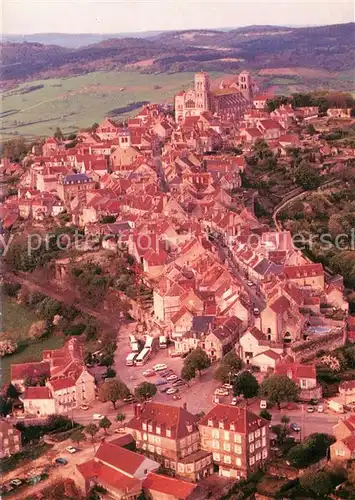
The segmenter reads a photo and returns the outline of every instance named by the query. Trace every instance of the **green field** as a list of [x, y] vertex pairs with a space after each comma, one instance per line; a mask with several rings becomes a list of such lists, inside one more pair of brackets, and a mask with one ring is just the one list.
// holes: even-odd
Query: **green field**
[[27, 343], [27, 333], [31, 324], [38, 319], [34, 312], [20, 305], [4, 296], [2, 302], [3, 326], [3, 330], [9, 337], [18, 342], [19, 347], [17, 352], [10, 356], [7, 356], [2, 359], [2, 376], [1, 380], [2, 384], [10, 382], [10, 364], [23, 363], [33, 361], [40, 361], [42, 358], [42, 351], [46, 349], [55, 349], [61, 347], [64, 343], [62, 337], [52, 336], [36, 341], [31, 341], [31, 343]]
[[[172, 102], [173, 95], [182, 88], [191, 85], [194, 77], [194, 73], [156, 74], [141, 74], [137, 72], [95, 72], [80, 76], [60, 79], [52, 79], [29, 82], [9, 91], [2, 93], [2, 125], [0, 133], [4, 139], [15, 134], [30, 136], [47, 136], [52, 134], [58, 126], [67, 134], [81, 128], [89, 127], [95, 122], [100, 122], [106, 116], [109, 111], [137, 101], [145, 101], [161, 103]], [[20, 93], [25, 88], [42, 84], [43, 88], [27, 93]], [[211, 78], [217, 78], [222, 73], [210, 73]], [[120, 120], [127, 116], [123, 114], [114, 118]]]

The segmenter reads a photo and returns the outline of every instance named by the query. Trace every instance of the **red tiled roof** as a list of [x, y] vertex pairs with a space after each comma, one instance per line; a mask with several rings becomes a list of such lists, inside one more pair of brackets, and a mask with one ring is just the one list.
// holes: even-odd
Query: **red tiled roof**
[[[147, 403], [141, 407], [141, 415], [132, 419], [126, 426], [129, 429], [133, 429], [142, 430], [142, 426], [143, 422], [153, 425], [151, 433], [156, 434], [156, 427], [160, 427], [161, 431], [160, 434], [166, 437], [166, 430], [170, 430], [172, 440], [173, 439], [179, 439], [189, 435], [196, 431], [198, 419], [197, 415], [193, 415], [183, 408], [157, 403]], [[191, 430], [188, 429], [191, 424]]]
[[[139, 492], [141, 485], [141, 481], [126, 475], [105, 464], [99, 462], [94, 459], [76, 466], [81, 475], [87, 480], [92, 478], [96, 478], [100, 484], [110, 486], [120, 491], [122, 491], [126, 494], [131, 491], [135, 491]], [[120, 452], [125, 448], [119, 448]], [[117, 454], [117, 447], [116, 452]]]
[[243, 434], [247, 434], [256, 430], [257, 429], [268, 425], [267, 421], [247, 409], [224, 404], [218, 404], [211, 409], [199, 422], [199, 425], [208, 426], [208, 422], [212, 421], [214, 427], [219, 427], [219, 423], [223, 422], [226, 429], [230, 430], [230, 424], [234, 424], [235, 433], [236, 432]]
[[343, 440], [343, 443], [347, 446], [350, 451], [355, 451], [355, 436], [349, 436]]
[[355, 389], [355, 380], [351, 380], [347, 381], [341, 382], [339, 386], [339, 390], [346, 390], [344, 391]]
[[75, 386], [75, 380], [71, 377], [67, 377], [63, 378], [53, 379], [50, 382], [52, 387], [54, 391], [56, 391], [68, 388]]
[[316, 369], [315, 365], [305, 365], [298, 363], [278, 363], [275, 368], [275, 372], [276, 374], [288, 376], [290, 374], [292, 374], [292, 380], [303, 378], [316, 379]]
[[98, 460], [114, 468], [122, 471], [133, 476], [138, 468], [139, 468], [144, 461], [145, 457], [141, 455], [107, 442], [103, 442], [97, 451], [95, 456], [95, 460]]
[[270, 349], [265, 351], [264, 351], [260, 353], [255, 356], [254, 355], [254, 359], [259, 356], [265, 355], [266, 356], [276, 361], [276, 359], [277, 361], [280, 357], [281, 356], [274, 351]]
[[159, 493], [163, 495], [170, 495], [175, 498], [180, 500], [184, 500], [188, 498], [192, 493], [196, 489], [197, 485], [189, 482], [153, 473], [150, 473], [144, 481], [142, 485], [144, 489], [152, 490]]
[[50, 366], [48, 362], [32, 362], [34, 363], [16, 364], [11, 364], [11, 381], [23, 380], [26, 376], [31, 377], [37, 377], [41, 375], [50, 375]]
[[290, 306], [290, 303], [286, 297], [282, 296], [283, 297], [279, 297], [276, 301], [271, 304], [270, 308], [275, 312], [278, 314], [285, 312]]
[[24, 398], [27, 399], [52, 399], [51, 393], [48, 387], [42, 387], [38, 386], [40, 387], [27, 387], [24, 393]]
[[295, 265], [295, 266], [284, 266], [284, 272], [287, 279], [293, 279], [310, 277], [315, 276], [323, 276], [324, 272], [322, 264], [318, 263], [314, 264], [307, 264], [300, 266]]

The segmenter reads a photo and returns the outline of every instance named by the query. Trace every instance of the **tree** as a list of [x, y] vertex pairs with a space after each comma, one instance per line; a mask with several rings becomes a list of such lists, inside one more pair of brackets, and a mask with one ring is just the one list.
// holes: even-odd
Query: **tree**
[[15, 385], [11, 384], [10, 383], [6, 390], [6, 398], [10, 400], [16, 400], [19, 396], [21, 393], [16, 387]]
[[116, 370], [111, 367], [108, 367], [106, 373], [104, 374], [104, 378], [114, 378], [116, 375]]
[[300, 482], [303, 488], [313, 493], [318, 497], [324, 497], [332, 491], [333, 487], [331, 478], [329, 474], [325, 471], [322, 470], [317, 472], [305, 474], [300, 477]]
[[226, 384], [228, 382], [238, 373], [242, 366], [242, 362], [240, 358], [236, 354], [234, 350], [232, 350], [224, 356], [221, 360], [219, 367], [215, 370], [213, 375], [214, 379]]
[[290, 428], [287, 426], [281, 424], [277, 424], [277, 425], [272, 426], [271, 431], [276, 435], [276, 439], [278, 444], [283, 444], [285, 441], [287, 437], [291, 432]]
[[121, 413], [116, 416], [116, 420], [120, 423], [123, 423], [126, 418], [126, 415], [123, 413]]
[[91, 440], [93, 444], [94, 440], [94, 439], [99, 430], [99, 429], [96, 424], [93, 423], [89, 423], [85, 428], [85, 432], [91, 436]]
[[93, 124], [91, 128], [91, 129], [94, 134], [99, 127], [99, 124], [97, 122], [93, 123]]
[[28, 337], [32, 339], [38, 339], [42, 337], [47, 330], [47, 325], [46, 320], [40, 320], [31, 324], [31, 325], [28, 332]]
[[201, 376], [202, 369], [203, 370], [209, 367], [211, 363], [206, 352], [202, 349], [198, 347], [189, 353], [187, 357], [185, 358], [184, 362], [184, 366], [190, 366], [192, 371], [193, 368], [198, 371], [200, 376]]
[[254, 397], [258, 394], [259, 386], [258, 382], [254, 375], [253, 375], [248, 371], [244, 371], [237, 376], [234, 382], [233, 387], [233, 392], [234, 396], [244, 395], [243, 396], [248, 403], [247, 399]]
[[157, 387], [153, 384], [148, 382], [143, 382], [135, 388], [135, 394], [136, 398], [140, 401], [144, 401], [153, 397], [154, 397], [157, 391]]
[[196, 372], [196, 371], [195, 367], [190, 364], [184, 364], [181, 371], [181, 378], [186, 381], [188, 382], [194, 378], [195, 378]]
[[16, 342], [11, 340], [12, 339], [6, 339], [1, 341], [0, 342], [0, 357], [3, 357], [7, 355], [12, 354], [17, 351], [18, 346]]
[[86, 441], [86, 436], [82, 429], [79, 429], [77, 430], [71, 434], [71, 440], [75, 443], [76, 443], [79, 448], [80, 441], [81, 442]]
[[266, 419], [266, 420], [271, 421], [272, 417], [272, 416], [266, 409], [262, 409], [264, 410], [261, 410], [259, 415], [261, 416], [259, 417]]
[[99, 425], [100, 428], [104, 429], [105, 434], [107, 435], [107, 429], [109, 429], [111, 427], [112, 423], [107, 417], [104, 417], [104, 418], [100, 420]]
[[61, 141], [62, 139], [63, 141], [63, 135], [61, 129], [58, 127], [57, 127], [54, 134], [54, 138]]
[[116, 379], [112, 379], [102, 384], [99, 390], [99, 398], [103, 403], [108, 401], [112, 402], [114, 408], [116, 408], [116, 402], [125, 398], [129, 396], [130, 392], [127, 386], [121, 381]]
[[261, 395], [267, 398], [271, 402], [277, 404], [278, 409], [281, 409], [281, 403], [284, 402], [294, 401], [298, 398], [299, 389], [297, 385], [288, 377], [283, 375], [278, 375], [276, 374], [269, 377], [265, 378], [261, 385]]
[[297, 184], [302, 187], [306, 190], [310, 190], [315, 189], [320, 186], [321, 180], [320, 175], [318, 171], [306, 162], [302, 161], [298, 167], [295, 174], [295, 180]]

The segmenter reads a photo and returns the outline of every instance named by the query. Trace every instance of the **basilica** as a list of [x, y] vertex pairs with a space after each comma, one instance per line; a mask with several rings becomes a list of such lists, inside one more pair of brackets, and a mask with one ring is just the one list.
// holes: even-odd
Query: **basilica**
[[175, 118], [176, 122], [180, 122], [189, 116], [197, 116], [206, 111], [210, 111], [225, 119], [240, 119], [248, 108], [251, 107], [253, 99], [253, 93], [255, 86], [252, 80], [251, 74], [247, 71], [243, 71], [229, 83], [222, 81], [218, 89], [211, 91], [209, 76], [206, 72], [200, 72], [195, 74], [194, 83], [194, 88], [188, 90], [179, 92], [175, 97]]

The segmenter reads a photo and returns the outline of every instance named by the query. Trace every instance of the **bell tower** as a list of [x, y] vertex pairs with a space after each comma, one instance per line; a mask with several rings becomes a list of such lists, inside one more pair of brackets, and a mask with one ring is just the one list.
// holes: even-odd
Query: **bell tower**
[[210, 85], [209, 76], [205, 73], [201, 71], [201, 72], [195, 74], [195, 85], [196, 105], [196, 109], [199, 114], [210, 109]]
[[246, 71], [242, 71], [244, 72], [241, 72], [238, 79], [238, 83], [239, 89], [243, 95], [246, 100], [250, 102], [253, 100], [253, 89], [252, 78], [250, 73]]

